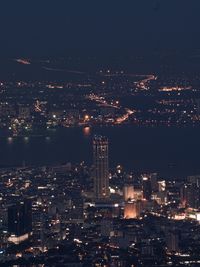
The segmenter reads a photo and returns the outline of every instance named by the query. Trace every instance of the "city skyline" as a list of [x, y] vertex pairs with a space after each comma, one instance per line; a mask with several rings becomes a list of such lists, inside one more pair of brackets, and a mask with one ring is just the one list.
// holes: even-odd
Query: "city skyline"
[[11, 1], [7, 0], [0, 3], [0, 204], [0, 267], [7, 267], [151, 267], [200, 266], [200, 137], [200, 4], [199, 0], [167, 0], [95, 1], [70, 0], [61, 1]]

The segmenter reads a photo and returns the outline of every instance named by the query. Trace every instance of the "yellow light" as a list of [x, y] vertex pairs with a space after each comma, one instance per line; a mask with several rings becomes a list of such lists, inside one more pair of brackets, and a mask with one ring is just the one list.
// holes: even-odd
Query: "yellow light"
[[87, 121], [91, 118], [90, 117], [89, 115], [85, 115], [84, 120]]

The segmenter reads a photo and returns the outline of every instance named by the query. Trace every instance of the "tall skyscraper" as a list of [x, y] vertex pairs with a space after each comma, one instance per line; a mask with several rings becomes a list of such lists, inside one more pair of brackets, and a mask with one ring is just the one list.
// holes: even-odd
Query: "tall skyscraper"
[[150, 178], [151, 184], [152, 192], [157, 192], [158, 190], [158, 184], [157, 177], [158, 179], [157, 175], [158, 177], [157, 173], [152, 173], [150, 174]]
[[124, 200], [126, 201], [130, 200], [134, 198], [134, 186], [132, 185], [125, 185], [123, 188]]
[[142, 179], [142, 183], [143, 195], [144, 199], [149, 200], [151, 199], [152, 190], [151, 185], [151, 181], [149, 177], [147, 176], [143, 176]]
[[131, 202], [126, 202], [124, 208], [124, 218], [127, 219], [133, 219], [139, 217], [140, 217], [141, 212], [142, 208], [142, 201], [129, 201]]
[[167, 232], [166, 236], [166, 240], [167, 250], [170, 252], [179, 252], [179, 233], [175, 231], [174, 231], [170, 230], [172, 231]]
[[183, 206], [186, 206], [191, 208], [198, 209], [200, 206], [200, 195], [199, 188], [194, 184], [185, 184], [187, 185], [183, 185], [181, 189], [181, 202]]
[[94, 175], [94, 188], [95, 198], [100, 199], [105, 199], [109, 197], [109, 183], [108, 156], [108, 140], [106, 137], [100, 136], [95, 136], [93, 140], [93, 155]]
[[25, 199], [24, 201], [14, 204], [8, 207], [8, 225], [9, 241], [18, 244], [26, 240], [30, 235], [32, 231], [32, 204], [30, 199]]

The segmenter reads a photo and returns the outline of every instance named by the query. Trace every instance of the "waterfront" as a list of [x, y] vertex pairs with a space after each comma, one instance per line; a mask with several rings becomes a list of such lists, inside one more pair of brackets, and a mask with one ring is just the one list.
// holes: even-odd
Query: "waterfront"
[[34, 165], [57, 164], [69, 162], [76, 163], [84, 161], [88, 164], [92, 164], [92, 137], [96, 134], [102, 134], [108, 137], [110, 145], [110, 166], [114, 167], [120, 163], [127, 169], [135, 171], [157, 171], [164, 175], [173, 175], [177, 177], [190, 174], [196, 174], [200, 173], [200, 160], [199, 156], [200, 146], [200, 128], [141, 128], [129, 126], [122, 126], [118, 127], [99, 127], [90, 129], [88, 128], [68, 128], [64, 129], [50, 130], [43, 135], [39, 136], [7, 137], [1, 135], [0, 142], [0, 166], [21, 166], [24, 162], [28, 165]]

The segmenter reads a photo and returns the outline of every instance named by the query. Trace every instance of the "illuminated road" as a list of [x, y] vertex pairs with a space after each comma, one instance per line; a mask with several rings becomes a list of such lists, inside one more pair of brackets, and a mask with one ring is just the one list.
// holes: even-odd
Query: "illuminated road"
[[90, 95], [86, 97], [88, 99], [92, 101], [94, 101], [104, 106], [105, 107], [110, 107], [118, 109], [120, 109], [120, 107], [114, 104], [111, 104], [106, 101], [104, 97], [93, 94], [90, 94]]
[[158, 79], [157, 78], [157, 77], [153, 75], [146, 75], [148, 76], [143, 76], [145, 77], [144, 79], [137, 82], [136, 84], [138, 89], [143, 90], [149, 90], [149, 86], [148, 86], [150, 81]]
[[31, 63], [31, 62], [25, 59], [15, 59], [15, 61], [21, 64], [26, 65], [30, 65]]
[[129, 109], [125, 109], [126, 111], [126, 115], [125, 113], [122, 117], [118, 117], [116, 121], [117, 124], [121, 124], [130, 118], [128, 117], [134, 113], [134, 111]]
[[[105, 99], [104, 97], [93, 94], [91, 94], [86, 98], [92, 101], [94, 101], [104, 106], [105, 107], [110, 107], [120, 110], [118, 109], [124, 108], [116, 105], [117, 104], [108, 103]], [[116, 124], [121, 124], [125, 122], [125, 121], [129, 119], [129, 116], [133, 114], [136, 111], [132, 110], [131, 110], [127, 108], [125, 108], [126, 113], [120, 117], [119, 116], [116, 120]]]

